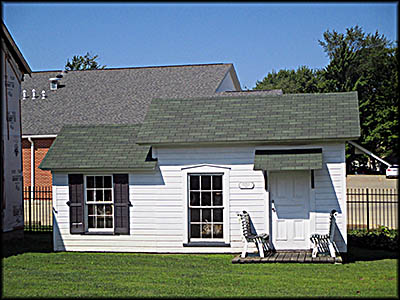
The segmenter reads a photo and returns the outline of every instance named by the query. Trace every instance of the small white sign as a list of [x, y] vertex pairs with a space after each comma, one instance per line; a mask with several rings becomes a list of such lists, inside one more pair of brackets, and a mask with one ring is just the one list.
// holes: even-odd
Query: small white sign
[[254, 183], [252, 182], [240, 182], [239, 184], [239, 188], [242, 189], [253, 189], [254, 187]]

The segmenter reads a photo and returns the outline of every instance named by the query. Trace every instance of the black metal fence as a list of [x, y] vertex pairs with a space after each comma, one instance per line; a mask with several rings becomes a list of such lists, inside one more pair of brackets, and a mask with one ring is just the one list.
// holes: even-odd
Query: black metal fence
[[52, 231], [52, 186], [38, 186], [32, 187], [24, 187], [24, 231]]
[[362, 188], [349, 188], [347, 191], [347, 228], [351, 230], [356, 229], [366, 229], [368, 230], [378, 228], [381, 226], [385, 226], [394, 229], [398, 229], [398, 193], [397, 189]]
[[[365, 229], [369, 230], [382, 226], [386, 226], [394, 229], [398, 229], [398, 193], [397, 189], [350, 188], [347, 191], [347, 228], [351, 230], [356, 229]], [[24, 187], [24, 225], [25, 231], [52, 231], [52, 186], [38, 186], [34, 187]]]

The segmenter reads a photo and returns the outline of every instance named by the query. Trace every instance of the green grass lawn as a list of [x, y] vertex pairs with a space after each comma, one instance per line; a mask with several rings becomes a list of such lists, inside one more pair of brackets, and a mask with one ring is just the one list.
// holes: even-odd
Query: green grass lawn
[[2, 270], [3, 276], [2, 297], [9, 297], [190, 297], [356, 297], [398, 297], [397, 258], [394, 253], [353, 248], [349, 250], [349, 263], [339, 265], [331, 264], [231, 264], [234, 255], [182, 255], [111, 253], [97, 253], [51, 252], [51, 235], [47, 234], [36, 235], [26, 234], [25, 242], [17, 244], [9, 244], [3, 249]]

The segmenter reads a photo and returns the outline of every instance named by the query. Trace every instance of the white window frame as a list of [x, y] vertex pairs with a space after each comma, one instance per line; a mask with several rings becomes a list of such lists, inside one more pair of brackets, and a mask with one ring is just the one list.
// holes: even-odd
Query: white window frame
[[[182, 198], [184, 202], [183, 205], [183, 226], [183, 240], [184, 244], [195, 242], [201, 242], [208, 243], [212, 244], [213, 242], [218, 243], [222, 242], [226, 244], [230, 244], [230, 224], [229, 191], [230, 187], [229, 183], [230, 168], [221, 166], [213, 165], [196, 165], [187, 167], [181, 169], [182, 175]], [[217, 174], [222, 175], [223, 214], [223, 238], [215, 239], [209, 238], [199, 239], [189, 238], [189, 203], [190, 199], [189, 192], [189, 181], [188, 183], [189, 174], [197, 174], [208, 175]]]
[[[88, 175], [84, 175], [84, 194], [85, 206], [84, 210], [85, 214], [85, 230], [88, 232], [114, 232], [115, 215], [114, 200], [114, 194], [113, 185], [114, 187], [113, 179], [113, 175], [111, 174], [86, 174]], [[88, 202], [87, 197], [87, 190], [88, 192], [87, 183], [87, 177], [97, 177], [95, 176], [100, 176], [104, 177], [107, 176], [111, 177], [111, 188], [102, 188], [104, 192], [104, 189], [111, 190], [111, 201], [98, 202], [94, 201]], [[92, 204], [93, 205], [103, 204], [101, 203], [107, 204], [111, 204], [112, 208], [112, 216], [113, 220], [112, 224], [112, 228], [89, 228], [89, 222], [88, 205]], [[89, 188], [89, 190], [96, 190], [96, 188]]]

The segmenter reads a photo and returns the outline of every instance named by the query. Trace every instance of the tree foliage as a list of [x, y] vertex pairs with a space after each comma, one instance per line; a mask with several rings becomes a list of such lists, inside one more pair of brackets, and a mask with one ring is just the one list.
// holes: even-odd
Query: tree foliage
[[323, 85], [321, 92], [357, 91], [359, 100], [361, 135], [359, 142], [366, 148], [383, 157], [391, 156], [397, 152], [399, 127], [398, 118], [399, 95], [398, 90], [398, 48], [393, 46], [393, 42], [387, 40], [385, 36], [378, 33], [372, 34], [365, 34], [361, 28], [356, 26], [346, 30], [346, 34], [340, 34], [335, 31], [324, 33], [324, 40], [319, 42], [330, 59], [330, 63], [323, 71], [322, 77]]
[[319, 71], [317, 71], [310, 69], [306, 66], [301, 66], [296, 70], [281, 70], [278, 72], [273, 71], [266, 76], [262, 81], [257, 81], [255, 89], [257, 90], [262, 89], [282, 89], [283, 93], [311, 93], [318, 92], [319, 78]]
[[88, 52], [83, 56], [79, 56], [77, 55], [72, 58], [71, 63], [68, 58], [66, 65], [65, 66], [65, 70], [69, 71], [74, 70], [86, 70], [99, 69], [103, 69], [106, 67], [105, 65], [101, 66], [96, 60], [98, 57], [98, 55], [92, 55]]
[[[361, 129], [361, 136], [358, 142], [371, 151], [382, 157], [394, 156], [397, 152], [399, 137], [398, 108], [399, 104], [398, 83], [398, 48], [382, 34], [377, 33], [365, 33], [361, 27], [356, 26], [347, 29], [345, 34], [334, 31], [326, 31], [319, 43], [331, 61], [324, 69], [312, 70], [304, 66], [295, 70], [280, 70], [277, 74], [274, 70], [266, 76], [261, 82], [257, 82], [255, 89], [282, 89], [284, 93], [344, 92], [349, 91], [358, 91]], [[348, 156], [349, 160], [354, 158], [353, 154]]]

